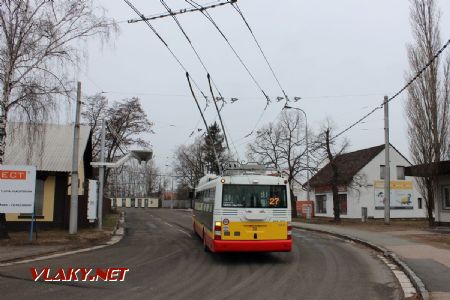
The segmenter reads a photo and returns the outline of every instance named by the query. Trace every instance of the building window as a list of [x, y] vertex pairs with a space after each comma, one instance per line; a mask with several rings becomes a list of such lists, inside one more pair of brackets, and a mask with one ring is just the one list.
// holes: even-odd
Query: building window
[[[36, 182], [35, 190], [34, 211], [35, 216], [43, 216], [43, 212], [44, 194], [44, 185], [45, 181], [43, 180], [37, 179]], [[21, 213], [20, 216], [27, 218], [27, 217], [33, 215], [31, 214], [25, 213]]]
[[405, 167], [403, 166], [398, 166], [396, 167], [397, 175], [397, 179], [400, 180], [405, 180]]
[[338, 195], [340, 210], [340, 214], [345, 215], [347, 215], [347, 194], [340, 194]]
[[422, 209], [422, 198], [418, 198], [418, 209]]
[[34, 212], [35, 210], [35, 215], [42, 216], [43, 214], [44, 191], [44, 184], [45, 182], [46, 181], [37, 179], [36, 181], [35, 198], [35, 207]]
[[447, 186], [443, 188], [443, 209], [450, 209], [450, 186]]
[[384, 165], [380, 165], [380, 179], [384, 179], [385, 177], [385, 167]]
[[316, 213], [325, 214], [326, 214], [326, 195], [317, 195], [315, 196], [316, 200]]

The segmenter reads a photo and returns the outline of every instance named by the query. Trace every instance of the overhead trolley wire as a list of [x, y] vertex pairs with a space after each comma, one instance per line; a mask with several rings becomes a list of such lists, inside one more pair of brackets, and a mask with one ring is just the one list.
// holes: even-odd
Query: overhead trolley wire
[[200, 10], [205, 10], [229, 4], [230, 3], [236, 2], [238, 0], [232, 0], [228, 1], [217, 3], [218, 1], [214, 2], [206, 3], [200, 8], [187, 8], [181, 9], [174, 11], [168, 12], [168, 14], [157, 14], [138, 19], [133, 19], [126, 21], [129, 23], [134, 23], [147, 20], [152, 20], [180, 14], [199, 11]]
[[228, 150], [230, 149], [228, 141], [227, 136], [220, 112], [220, 111], [217, 105], [217, 100], [214, 96], [213, 90], [212, 88], [212, 83], [219, 94], [221, 101], [225, 101], [220, 91], [217, 87], [210, 74], [206, 66], [193, 44], [191, 40], [188, 36], [186, 32], [183, 28], [177, 17], [173, 14], [170, 8], [164, 0], [160, 0], [161, 4], [165, 7], [168, 13], [170, 14], [180, 30], [183, 34], [196, 56], [199, 61], [207, 74], [208, 83], [209, 83], [212, 100], [216, 109], [220, 122], [223, 131], [226, 144]]
[[246, 26], [251, 34], [264, 59], [270, 70], [273, 76], [282, 92], [286, 100], [286, 101], [290, 101], [278, 78], [266, 55], [265, 54], [253, 31], [245, 17], [237, 2], [229, 2], [232, 6], [238, 13], [241, 17]]
[[251, 78], [252, 80], [261, 92], [266, 100], [266, 109], [270, 102], [270, 99], [254, 76], [245, 63], [241, 57], [234, 48], [229, 40], [211, 16], [208, 11], [199, 8], [202, 8], [202, 6], [193, 0], [185, 0], [186, 2], [192, 6], [200, 9], [199, 11], [210, 21], [223, 38], [231, 49]]
[[200, 107], [194, 91], [191, 84], [189, 72], [186, 72], [186, 76], [190, 90], [198, 109], [200, 113], [206, 129], [206, 131], [212, 146], [214, 155], [216, 160], [216, 162], [219, 168], [219, 172], [222, 173], [222, 169], [221, 166], [217, 153], [214, 142], [210, 133], [210, 131], [207, 123], [203, 113]]
[[333, 140], [340, 136], [351, 129], [371, 115], [378, 110], [382, 108], [386, 104], [390, 102], [399, 96], [403, 92], [416, 80], [422, 75], [425, 70], [429, 68], [432, 64], [440, 55], [450, 44], [450, 38], [423, 67], [417, 72], [415, 76], [408, 81], [405, 86], [404, 86], [397, 92], [393, 96], [389, 98], [380, 105], [371, 110], [371, 111], [343, 130], [330, 139]]
[[[223, 31], [221, 30], [208, 11], [200, 9], [202, 6], [193, 0], [184, 0], [189, 4], [194, 7], [199, 8], [201, 13], [207, 18], [216, 29], [231, 49], [254, 83], [261, 92], [266, 100], [266, 104], [257, 122], [252, 130], [248, 135], [248, 136], [252, 135], [256, 127], [258, 126], [270, 103], [270, 99], [264, 90], [242, 58], [238, 53], [229, 40]], [[233, 0], [227, 3], [233, 4]]]
[[230, 149], [226, 133], [224, 125], [222, 119], [217, 103], [214, 99], [215, 99], [212, 87], [211, 82], [210, 74], [208, 72], [207, 76], [210, 89], [211, 94], [213, 99], [213, 102], [215, 106], [219, 119], [223, 132], [227, 148], [230, 152]]
[[[156, 30], [145, 17], [129, 0], [124, 0], [124, 1], [147, 25], [158, 38], [164, 45], [171, 54], [173, 58], [174, 58], [182, 69], [186, 72], [188, 72], [187, 68], [186, 68], [180, 60], [175, 54], [166, 42]], [[196, 87], [200, 92], [204, 98], [206, 102], [206, 105], [205, 110], [208, 106], [209, 101], [207, 97], [203, 92], [195, 80], [191, 77], [192, 81]]]

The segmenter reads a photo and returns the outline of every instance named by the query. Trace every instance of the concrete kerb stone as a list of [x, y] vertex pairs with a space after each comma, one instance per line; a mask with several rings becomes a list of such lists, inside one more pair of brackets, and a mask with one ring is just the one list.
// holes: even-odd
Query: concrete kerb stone
[[348, 240], [359, 243], [372, 249], [383, 254], [383, 256], [390, 258], [402, 271], [404, 271], [418, 292], [421, 299], [426, 300], [430, 300], [431, 297], [423, 282], [411, 269], [408, 265], [404, 262], [395, 254], [381, 246], [372, 243], [352, 236], [324, 230], [308, 228], [293, 224], [293, 227], [301, 229], [325, 234]]
[[103, 244], [86, 248], [71, 249], [71, 250], [63, 252], [53, 251], [43, 254], [36, 256], [37, 255], [32, 255], [11, 260], [0, 262], [0, 267], [10, 266], [12, 265], [25, 263], [60, 257], [78, 253], [81, 253], [94, 250], [103, 248], [118, 243], [122, 239], [125, 234], [124, 230], [125, 222], [125, 213], [121, 212], [120, 218], [115, 228], [111, 233], [111, 239], [107, 242]]

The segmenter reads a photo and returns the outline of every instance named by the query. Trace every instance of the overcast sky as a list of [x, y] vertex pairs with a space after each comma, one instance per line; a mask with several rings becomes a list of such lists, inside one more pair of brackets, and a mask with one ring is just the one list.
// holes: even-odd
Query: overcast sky
[[[310, 128], [317, 130], [328, 116], [336, 123], [339, 132], [383, 101], [383, 95], [392, 95], [404, 85], [407, 68], [406, 46], [412, 39], [409, 20], [409, 2], [405, 0], [331, 0], [315, 1], [293, 0], [239, 0], [238, 2], [288, 95], [302, 97], [300, 101], [290, 104], [306, 111]], [[123, 21], [138, 17], [123, 1], [98, 0], [110, 16], [120, 22], [120, 33], [111, 45], [101, 46], [96, 42], [89, 43], [89, 57], [78, 76], [83, 84], [83, 93], [87, 95], [105, 90], [110, 101], [135, 96], [139, 97], [150, 120], [155, 123], [155, 134], [149, 136], [159, 166], [170, 163], [175, 148], [181, 144], [192, 143], [201, 133], [196, 128], [204, 129], [189, 90], [184, 72], [163, 45], [143, 22], [132, 24]], [[189, 13], [177, 17], [205, 63], [222, 94], [227, 98], [235, 97], [240, 100], [224, 106], [223, 117], [229, 134], [240, 154], [240, 159], [245, 159], [246, 144], [256, 136], [242, 139], [252, 131], [266, 103], [261, 93], [214, 27], [199, 13]], [[223, 6], [209, 11], [268, 95], [273, 99], [282, 94], [244, 24], [232, 6]], [[153, 20], [154, 26], [186, 67], [205, 93], [209, 95], [206, 75], [191, 48], [171, 18]], [[350, 141], [351, 151], [384, 143], [383, 126], [383, 111], [379, 111], [344, 136]], [[391, 143], [409, 158], [404, 110], [405, 93], [391, 103]], [[437, 2], [441, 9], [441, 36], [443, 41], [450, 38], [450, 0]], [[133, 4], [147, 16], [164, 12], [164, 7], [156, 0], [132, 0]], [[266, 111], [259, 126], [275, 120], [281, 111], [284, 102], [273, 101]], [[165, 0], [172, 9], [186, 8], [187, 4], [181, 0]], [[205, 113], [209, 123], [216, 119], [215, 109], [211, 105]], [[212, 1], [204, 0], [197, 2], [208, 3]]]

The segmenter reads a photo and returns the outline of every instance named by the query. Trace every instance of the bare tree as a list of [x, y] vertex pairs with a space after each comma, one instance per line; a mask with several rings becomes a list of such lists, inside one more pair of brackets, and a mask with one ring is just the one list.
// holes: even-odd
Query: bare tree
[[157, 168], [152, 160], [143, 164], [139, 164], [134, 160], [129, 162], [121, 168], [113, 170], [110, 174], [108, 183], [107, 195], [111, 197], [143, 197], [148, 196], [157, 191], [159, 184], [158, 178], [159, 176], [159, 168]]
[[306, 172], [306, 152], [305, 125], [301, 114], [297, 111], [286, 111], [285, 109], [276, 124], [271, 123], [263, 127], [258, 131], [258, 135], [255, 141], [248, 146], [248, 156], [249, 160], [253, 160], [264, 164], [269, 167], [280, 169], [287, 175], [287, 179], [289, 183], [291, 196], [292, 212], [293, 216], [297, 215], [293, 189], [297, 177], [302, 173]]
[[181, 176], [181, 181], [190, 184], [188, 185], [192, 188], [196, 186], [202, 176], [204, 176], [205, 172], [206, 163], [204, 159], [204, 148], [202, 143], [203, 139], [199, 137], [193, 144], [187, 145], [183, 145], [179, 146], [175, 152], [174, 171], [178, 176]]
[[[92, 0], [3, 0], [0, 6], [0, 83], [2, 91], [0, 98], [0, 164], [3, 163], [5, 148], [7, 119], [13, 114], [19, 119], [35, 123], [45, 121], [57, 107], [57, 100], [64, 96], [68, 96], [71, 90], [68, 84], [67, 74], [68, 66], [76, 64], [82, 59], [80, 42], [92, 37], [108, 38], [111, 32], [117, 28], [114, 22], [106, 18], [104, 12], [93, 5]], [[7, 238], [5, 215], [0, 213], [0, 238]]]
[[339, 223], [340, 219], [340, 211], [339, 190], [339, 186], [343, 184], [348, 185], [351, 183], [343, 183], [340, 179], [342, 171], [339, 166], [337, 162], [339, 158], [346, 150], [348, 146], [348, 142], [344, 141], [341, 145], [338, 146], [335, 139], [332, 138], [333, 126], [331, 121], [327, 120], [325, 125], [319, 134], [315, 143], [318, 150], [321, 150], [322, 154], [329, 164], [331, 168], [332, 174], [330, 182], [328, 184], [331, 186], [333, 202], [333, 207], [334, 221]]
[[[408, 100], [406, 106], [406, 114], [408, 121], [409, 146], [414, 164], [428, 164], [434, 162], [438, 162], [445, 157], [449, 146], [449, 124], [450, 68], [450, 56], [444, 61], [438, 57], [430, 66], [408, 89]], [[407, 81], [424, 66], [435, 54], [441, 46], [440, 29], [439, 31], [440, 13], [435, 0], [411, 0], [411, 25], [415, 41], [407, 47], [410, 69], [406, 76]], [[434, 226], [433, 212], [435, 204], [435, 195], [433, 187], [435, 177], [422, 177], [417, 179], [420, 191], [425, 200], [429, 225]]]
[[84, 104], [84, 108], [81, 114], [84, 121], [90, 126], [92, 134], [92, 155], [94, 160], [99, 160], [100, 156], [101, 131], [102, 121], [107, 119], [108, 103], [108, 99], [103, 95], [101, 93], [86, 97]]
[[[150, 143], [141, 137], [144, 134], [150, 134], [154, 133], [152, 129], [153, 124], [148, 118], [141, 105], [139, 98], [135, 97], [116, 102], [114, 102], [112, 106], [108, 107], [108, 100], [103, 96], [98, 94], [85, 99], [86, 104], [82, 113], [83, 118], [91, 127], [93, 135], [92, 151], [94, 159], [99, 159], [100, 154], [101, 120], [104, 119], [106, 123], [105, 146], [105, 160], [111, 162], [118, 160], [121, 156], [125, 155], [128, 148], [132, 146], [149, 147]], [[105, 174], [105, 182], [109, 183], [108, 178], [110, 173], [110, 169], [106, 169]]]

